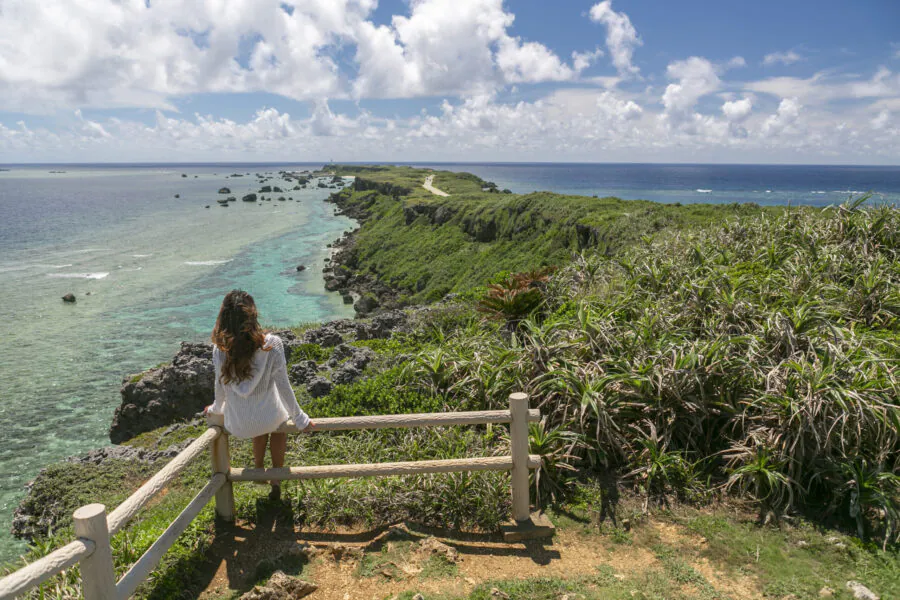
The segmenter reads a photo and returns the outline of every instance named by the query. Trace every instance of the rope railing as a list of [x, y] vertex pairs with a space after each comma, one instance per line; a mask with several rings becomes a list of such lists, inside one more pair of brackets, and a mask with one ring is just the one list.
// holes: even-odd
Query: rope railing
[[[389, 415], [316, 419], [313, 432], [366, 429], [493, 424], [510, 424], [510, 456], [385, 463], [264, 468], [231, 468], [227, 433], [222, 414], [208, 414], [208, 429], [108, 515], [103, 504], [90, 504], [76, 510], [72, 518], [77, 539], [0, 580], [0, 600], [12, 600], [76, 564], [80, 564], [84, 600], [127, 600], [149, 576], [164, 555], [213, 497], [217, 516], [226, 521], [234, 521], [233, 482], [270, 481], [403, 475], [468, 471], [511, 471], [513, 523], [503, 530], [508, 541], [552, 535], [552, 526], [541, 517], [531, 514], [529, 499], [529, 469], [539, 468], [542, 457], [528, 454], [528, 422], [541, 420], [539, 410], [529, 410], [527, 394], [515, 393], [509, 396], [509, 410]], [[147, 503], [163, 490], [209, 446], [213, 473], [209, 481], [151, 546], [116, 583], [110, 537], [122, 530]], [[297, 428], [290, 420], [278, 431], [297, 432]]]

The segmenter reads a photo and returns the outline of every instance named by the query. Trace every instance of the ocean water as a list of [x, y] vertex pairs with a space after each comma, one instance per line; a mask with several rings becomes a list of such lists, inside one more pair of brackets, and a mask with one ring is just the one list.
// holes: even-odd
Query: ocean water
[[[223, 294], [236, 286], [250, 291], [256, 299], [264, 323], [275, 327], [353, 316], [338, 294], [326, 292], [320, 272], [329, 253], [326, 245], [354, 225], [350, 219], [333, 215], [333, 206], [322, 201], [332, 189], [291, 190], [276, 176], [265, 185], [280, 185], [285, 191], [270, 202], [243, 203], [240, 195], [260, 188], [255, 176], [227, 179], [229, 173], [278, 172], [279, 167], [243, 166], [116, 167], [57, 167], [23, 168], [4, 166], [0, 174], [0, 427], [0, 563], [24, 549], [8, 535], [13, 510], [24, 493], [23, 486], [47, 463], [109, 443], [107, 432], [123, 376], [170, 360], [183, 340], [208, 340]], [[239, 199], [223, 209], [215, 203], [224, 185]], [[76, 304], [62, 303], [61, 295], [75, 293]], [[293, 197], [294, 201], [277, 202], [280, 195]], [[298, 274], [297, 264], [306, 264], [307, 270]]]
[[[228, 186], [236, 197], [259, 188], [254, 173], [319, 168], [319, 163], [283, 165], [130, 165], [32, 166], [0, 165], [0, 193], [0, 538], [0, 562], [11, 559], [25, 548], [8, 534], [13, 510], [24, 494], [23, 486], [46, 464], [108, 443], [107, 432], [123, 376], [170, 360], [182, 340], [207, 340], [223, 294], [236, 286], [255, 295], [265, 324], [279, 326], [353, 316], [337, 294], [325, 292], [321, 274], [328, 243], [353, 226], [352, 220], [334, 215], [332, 206], [323, 202], [330, 190], [313, 189], [285, 192], [294, 202], [231, 203], [227, 209], [216, 205], [218, 188]], [[764, 205], [805, 204], [821, 206], [842, 202], [852, 195], [872, 191], [874, 201], [900, 202], [900, 167], [577, 164], [502, 164], [442, 163], [417, 166], [470, 172], [521, 194], [537, 190], [671, 202], [754, 202]], [[70, 292], [78, 296], [76, 305], [63, 304], [61, 296]], [[241, 178], [225, 178], [234, 172], [252, 174]], [[304, 273], [295, 272], [297, 263], [309, 266]]]
[[581, 164], [547, 163], [525, 164], [495, 163], [425, 163], [421, 166], [454, 171], [466, 171], [518, 193], [547, 190], [565, 194], [613, 196], [625, 199], [641, 199], [669, 203], [738, 203], [754, 202], [760, 205], [803, 205], [824, 206], [844, 202], [851, 196], [871, 193], [873, 202], [900, 203], [900, 166], [732, 165], [648, 164]]

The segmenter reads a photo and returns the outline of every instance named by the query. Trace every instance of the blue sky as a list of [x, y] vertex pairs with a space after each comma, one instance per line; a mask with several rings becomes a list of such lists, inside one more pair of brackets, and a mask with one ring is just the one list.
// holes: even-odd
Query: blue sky
[[900, 2], [885, 0], [859, 2], [815, 1], [608, 0], [604, 1], [476, 0], [177, 0], [105, 2], [94, 0], [0, 0], [0, 161], [342, 160], [678, 162], [900, 164]]

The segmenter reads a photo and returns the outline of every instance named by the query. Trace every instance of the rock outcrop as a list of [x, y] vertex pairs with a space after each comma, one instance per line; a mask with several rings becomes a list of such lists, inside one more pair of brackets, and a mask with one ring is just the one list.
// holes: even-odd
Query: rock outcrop
[[66, 293], [62, 298], [62, 300], [66, 303], [75, 303], [76, 301], [76, 297], [71, 293]]
[[[28, 494], [15, 509], [11, 526], [12, 535], [20, 539], [31, 539], [44, 536], [63, 525], [71, 517], [71, 507], [66, 505], [59, 495], [65, 491], [58, 485], [60, 470], [58, 466], [43, 469], [26, 487]], [[144, 474], [148, 476], [159, 469], [162, 464], [173, 458], [191, 442], [192, 437], [181, 442], [170, 445], [163, 450], [125, 446], [112, 446], [92, 450], [85, 454], [66, 458], [64, 462], [87, 467], [88, 471], [80, 470], [81, 473], [98, 473], [107, 468], [115, 469], [117, 465], [129, 465], [128, 471], [134, 474]], [[173, 425], [161, 434], [160, 441], [181, 428], [192, 426], [197, 423]]]
[[141, 433], [192, 417], [212, 402], [213, 384], [212, 345], [207, 343], [192, 343], [184, 342], [170, 365], [159, 367], [134, 376], [128, 376], [123, 380], [121, 405], [115, 411], [109, 433], [110, 440], [117, 444], [127, 440]]
[[290, 577], [281, 571], [276, 571], [269, 579], [265, 585], [255, 587], [241, 596], [239, 600], [298, 600], [311, 594], [318, 589], [316, 585], [294, 577]]
[[[172, 363], [124, 378], [121, 390], [121, 404], [115, 411], [109, 432], [110, 440], [117, 445], [141, 433], [190, 419], [214, 401], [214, 373], [211, 344], [183, 342]], [[295, 348], [302, 344], [315, 344], [325, 348], [334, 348], [331, 359], [320, 366], [313, 361], [301, 361], [291, 366], [289, 374], [294, 385], [306, 385], [310, 394], [316, 397], [328, 394], [334, 384], [350, 383], [359, 379], [374, 355], [371, 349], [348, 346], [346, 341], [388, 338], [396, 331], [406, 329], [408, 318], [402, 311], [392, 311], [378, 315], [369, 321], [345, 320], [334, 321], [306, 331], [299, 338], [290, 330], [274, 331], [284, 342], [286, 358], [289, 362]]]

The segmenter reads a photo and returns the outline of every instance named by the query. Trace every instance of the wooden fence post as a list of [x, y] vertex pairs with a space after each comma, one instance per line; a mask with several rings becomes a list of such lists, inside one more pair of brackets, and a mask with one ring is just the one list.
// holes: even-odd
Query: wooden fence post
[[73, 515], [75, 536], [90, 540], [95, 544], [95, 551], [80, 562], [84, 600], [116, 600], [116, 584], [105, 505], [101, 504], [91, 504], [78, 508]]
[[511, 418], [510, 429], [511, 451], [513, 466], [511, 474], [512, 488], [513, 520], [517, 522], [530, 520], [529, 470], [528, 466], [529, 452], [528, 411], [528, 396], [524, 393], [514, 393], [509, 396]]
[[229, 522], [234, 521], [234, 508], [233, 485], [229, 478], [231, 469], [230, 462], [229, 437], [224, 428], [224, 415], [215, 415], [209, 414], [207, 423], [220, 427], [222, 431], [218, 437], [211, 443], [211, 458], [213, 474], [222, 473], [226, 478], [226, 483], [215, 493], [217, 517]]

